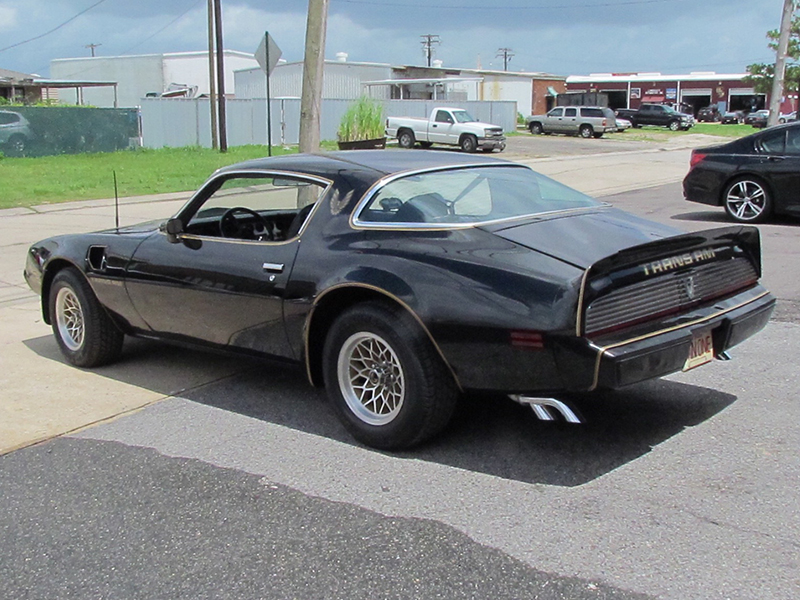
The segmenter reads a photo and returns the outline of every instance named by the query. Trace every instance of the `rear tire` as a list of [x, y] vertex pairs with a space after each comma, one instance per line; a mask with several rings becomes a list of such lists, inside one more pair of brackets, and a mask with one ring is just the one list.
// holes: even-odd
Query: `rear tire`
[[400, 147], [406, 149], [410, 149], [414, 147], [415, 141], [415, 137], [412, 131], [406, 130], [402, 130], [398, 136], [398, 143]]
[[68, 268], [57, 273], [52, 283], [49, 296], [49, 313], [54, 334], [60, 349], [67, 361], [76, 366], [84, 368], [95, 367], [110, 363], [118, 359], [121, 352], [124, 336], [111, 319], [96, 297], [88, 282], [76, 269]]
[[726, 187], [723, 193], [723, 205], [728, 215], [735, 220], [742, 223], [760, 223], [765, 221], [772, 213], [773, 208], [771, 196], [765, 184], [759, 180], [751, 177], [741, 177], [730, 182]]
[[581, 138], [587, 139], [593, 136], [594, 134], [593, 128], [587, 124], [583, 124], [579, 130], [579, 134]]
[[455, 409], [458, 393], [453, 378], [428, 338], [411, 315], [403, 309], [378, 302], [357, 304], [345, 312], [335, 321], [327, 336], [323, 352], [324, 381], [329, 398], [344, 425], [357, 440], [371, 447], [382, 449], [397, 449], [410, 447], [425, 441], [441, 431], [449, 422]]

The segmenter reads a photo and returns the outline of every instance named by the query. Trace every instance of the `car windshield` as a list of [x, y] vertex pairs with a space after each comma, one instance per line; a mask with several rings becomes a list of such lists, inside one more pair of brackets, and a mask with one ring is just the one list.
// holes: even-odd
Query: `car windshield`
[[452, 112], [457, 122], [462, 123], [472, 122], [476, 122], [477, 120], [465, 110], [452, 111]]
[[488, 222], [537, 215], [550, 212], [599, 206], [600, 203], [586, 195], [539, 174], [524, 166], [493, 166], [460, 168], [407, 175], [393, 179], [377, 189], [357, 216], [357, 222], [393, 225], [423, 224], [450, 225]]

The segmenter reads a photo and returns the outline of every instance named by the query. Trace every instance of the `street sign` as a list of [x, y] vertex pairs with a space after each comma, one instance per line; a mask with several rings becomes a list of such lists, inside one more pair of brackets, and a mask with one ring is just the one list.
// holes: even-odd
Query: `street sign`
[[273, 71], [283, 53], [270, 35], [266, 33], [254, 55], [261, 68], [265, 73], [269, 74]]

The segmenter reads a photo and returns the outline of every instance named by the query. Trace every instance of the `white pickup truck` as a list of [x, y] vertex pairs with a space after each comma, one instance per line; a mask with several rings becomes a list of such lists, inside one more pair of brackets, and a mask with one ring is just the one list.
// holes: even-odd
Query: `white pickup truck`
[[425, 149], [435, 143], [459, 146], [465, 152], [475, 152], [478, 148], [488, 153], [498, 148], [501, 152], [505, 147], [506, 141], [502, 128], [496, 125], [479, 122], [463, 109], [438, 107], [433, 109], [429, 119], [406, 117], [387, 117], [385, 130], [387, 137], [397, 139], [401, 148], [412, 148], [417, 141]]

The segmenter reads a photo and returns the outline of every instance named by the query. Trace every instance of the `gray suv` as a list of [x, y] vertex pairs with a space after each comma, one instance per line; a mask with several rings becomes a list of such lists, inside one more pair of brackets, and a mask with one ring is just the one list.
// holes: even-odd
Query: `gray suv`
[[18, 113], [12, 111], [0, 110], [0, 149], [10, 156], [23, 156], [33, 135], [27, 119]]
[[526, 118], [526, 125], [532, 134], [555, 133], [578, 135], [584, 138], [601, 138], [605, 132], [613, 132], [617, 130], [617, 126], [614, 113], [610, 108], [593, 106], [561, 106], [551, 109], [546, 115], [532, 115]]

